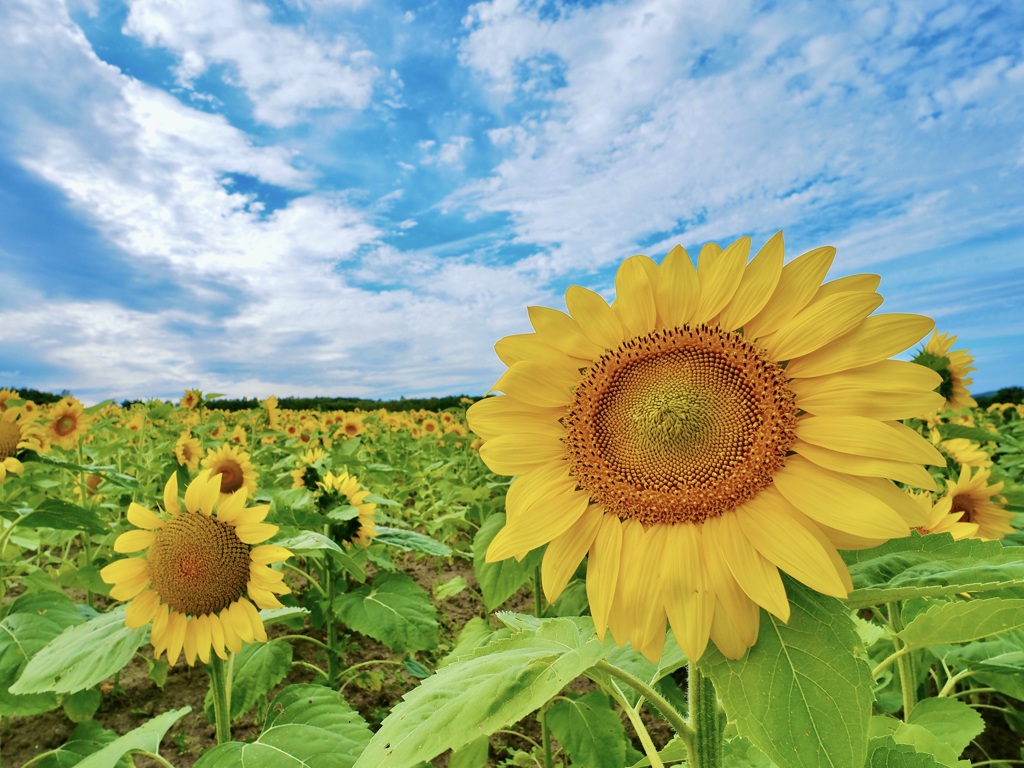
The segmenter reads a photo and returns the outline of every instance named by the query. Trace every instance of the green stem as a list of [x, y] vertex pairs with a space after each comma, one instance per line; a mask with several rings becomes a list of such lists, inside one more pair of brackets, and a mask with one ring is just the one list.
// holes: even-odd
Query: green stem
[[147, 757], [165, 767], [166, 768], [175, 768], [175, 766], [157, 753], [151, 752], [141, 749], [133, 749], [126, 753], [128, 755], [141, 755]]
[[328, 648], [327, 653], [327, 661], [328, 669], [327, 674], [328, 686], [336, 691], [340, 683], [341, 673], [337, 650], [338, 640], [337, 623], [335, 619], [333, 607], [336, 595], [336, 579], [329, 565], [324, 570], [323, 578], [326, 592], [327, 609], [325, 613], [327, 617], [327, 633], [326, 644]]
[[[547, 704], [538, 710], [538, 718], [541, 729], [541, 738], [543, 746], [544, 768], [552, 768], [553, 761], [551, 737], [546, 718]], [[535, 568], [533, 582], [535, 616], [541, 618], [544, 610], [541, 580], [541, 572], [539, 566]]]
[[231, 690], [231, 677], [233, 670], [234, 654], [229, 652], [229, 657], [227, 663], [214, 654], [207, 668], [210, 679], [210, 688], [213, 701], [215, 717], [215, 727], [217, 743], [222, 744], [231, 741], [231, 720], [230, 716]]
[[617, 684], [613, 679], [608, 687], [602, 685], [601, 688], [611, 695], [630, 721], [639, 739], [652, 768], [665, 768], [656, 747], [638, 712], [640, 705], [644, 700], [642, 696], [638, 700], [636, 707], [631, 707]]
[[692, 661], [688, 666], [688, 698], [690, 723], [694, 731], [689, 764], [692, 768], [723, 768], [723, 722], [719, 713], [717, 695], [711, 680], [700, 672]]
[[641, 694], [657, 709], [673, 728], [678, 735], [685, 740], [692, 739], [694, 735], [694, 731], [690, 724], [675, 710], [674, 706], [653, 687], [642, 680], [602, 659], [598, 661], [594, 668], [622, 681]]
[[936, 698], [949, 696], [958, 682], [974, 674], [973, 670], [967, 669], [950, 677], [942, 688], [938, 691]]
[[[906, 723], [917, 702], [916, 693], [916, 678], [914, 674], [913, 661], [909, 653], [905, 652], [895, 657], [899, 674], [903, 705], [903, 719]], [[904, 628], [901, 615], [900, 604], [891, 601], [887, 606], [889, 621], [894, 632], [893, 642], [897, 652], [904, 650], [905, 646], [901, 646], [898, 634]]]

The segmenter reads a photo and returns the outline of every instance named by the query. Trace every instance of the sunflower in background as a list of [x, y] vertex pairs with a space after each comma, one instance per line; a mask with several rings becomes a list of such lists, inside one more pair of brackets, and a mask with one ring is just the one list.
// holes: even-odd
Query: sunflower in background
[[204, 469], [209, 470], [211, 476], [217, 478], [220, 482], [222, 496], [227, 496], [243, 488], [247, 490], [250, 495], [255, 495], [258, 479], [258, 474], [250, 459], [250, 455], [239, 447], [234, 445], [225, 445], [216, 449], [210, 448], [201, 463]]
[[45, 448], [41, 436], [41, 431], [31, 416], [22, 407], [6, 406], [0, 413], [0, 485], [4, 482], [9, 474], [21, 475], [24, 471], [22, 460], [28, 452], [43, 453]]
[[72, 449], [76, 447], [80, 438], [85, 435], [91, 420], [85, 413], [82, 403], [73, 397], [68, 396], [55, 403], [47, 410], [46, 415], [49, 420], [44, 429], [44, 436], [49, 443], [64, 449]]
[[179, 505], [177, 475], [172, 473], [165, 487], [163, 498], [165, 516], [132, 502], [126, 517], [137, 528], [120, 534], [113, 545], [116, 552], [126, 554], [144, 552], [143, 556], [117, 560], [100, 570], [101, 579], [113, 586], [109, 595], [116, 600], [131, 600], [126, 611], [126, 625], [132, 629], [152, 622], [150, 637], [156, 659], [166, 652], [168, 662], [173, 665], [182, 653], [189, 667], [198, 659], [208, 664], [212, 652], [222, 659], [241, 650], [243, 642], [266, 642], [267, 636], [258, 610], [282, 607], [276, 596], [290, 593], [281, 573], [268, 566], [292, 556], [286, 548], [265, 543], [279, 528], [263, 522], [270, 505], [245, 507], [249, 492], [244, 488], [226, 497], [221, 494], [219, 479], [205, 470], [190, 483], [184, 494], [185, 510]]
[[198, 439], [186, 430], [178, 438], [174, 447], [174, 453], [178, 464], [187, 468], [190, 472], [194, 472], [198, 469], [200, 458], [202, 451], [201, 445]]
[[976, 537], [987, 540], [1000, 539], [1013, 530], [1011, 522], [1013, 514], [1005, 509], [1006, 500], [1000, 494], [1004, 486], [1003, 482], [991, 483], [990, 470], [978, 467], [976, 473], [971, 466], [964, 465], [956, 481], [946, 480], [946, 494], [935, 505], [947, 513], [960, 513], [962, 521], [977, 525]]
[[915, 529], [922, 535], [945, 533], [949, 533], [954, 540], [977, 537], [979, 527], [977, 523], [970, 522], [963, 520], [966, 510], [953, 511], [951, 505], [947, 503], [934, 503], [931, 494], [927, 492], [908, 492], [911, 497], [921, 506], [923, 511], [927, 516], [927, 522]]
[[201, 390], [195, 389], [187, 389], [179, 402], [179, 407], [191, 411], [197, 408], [202, 402], [202, 398], [203, 398]]
[[943, 378], [937, 390], [944, 397], [944, 409], [956, 411], [977, 407], [977, 403], [971, 396], [967, 388], [974, 380], [966, 375], [977, 369], [973, 365], [974, 359], [968, 350], [953, 350], [952, 346], [958, 337], [940, 333], [936, 330], [925, 346], [914, 358], [914, 362], [936, 371]]
[[515, 476], [506, 496], [507, 522], [486, 551], [488, 561], [522, 557], [546, 544], [541, 580], [547, 600], [556, 601], [584, 557], [588, 557], [586, 589], [598, 635], [609, 629], [618, 644], [630, 643], [652, 661], [661, 657], [668, 624], [689, 660], [699, 660], [710, 638], [726, 657], [737, 659], [756, 641], [761, 607], [786, 622], [791, 610], [779, 570], [823, 594], [844, 598], [853, 586], [837, 549], [871, 547], [929, 522], [922, 508], [891, 481], [931, 490], [936, 484], [923, 465], [945, 464], [935, 447], [898, 420], [930, 414], [942, 405], [939, 374], [913, 363], [888, 359], [921, 339], [934, 325], [930, 318], [904, 314], [871, 315], [882, 303], [876, 275], [857, 275], [823, 283], [836, 249], [817, 248], [783, 265], [783, 234], [775, 234], [748, 264], [750, 238], [742, 238], [724, 250], [710, 243], [701, 250], [696, 269], [685, 251], [677, 245], [660, 265], [644, 255], [629, 258], [617, 269], [615, 302], [576, 285], [566, 291], [567, 313], [539, 306], [528, 309], [534, 332], [500, 339], [495, 350], [508, 369], [493, 387], [504, 394], [477, 402], [467, 411], [471, 429], [485, 440], [479, 454], [494, 473]]
[[375, 517], [376, 503], [366, 501], [371, 492], [362, 486], [357, 477], [349, 474], [347, 470], [338, 475], [328, 472], [318, 484], [322, 492], [317, 501], [320, 510], [329, 516], [332, 509], [343, 504], [355, 508], [357, 514], [351, 518], [331, 526], [332, 538], [348, 547], [355, 543], [367, 548], [376, 534]]

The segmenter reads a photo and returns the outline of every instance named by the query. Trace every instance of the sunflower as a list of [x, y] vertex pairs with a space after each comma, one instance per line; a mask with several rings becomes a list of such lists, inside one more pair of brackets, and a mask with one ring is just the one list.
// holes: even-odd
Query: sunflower
[[282, 607], [276, 596], [289, 593], [282, 574], [268, 566], [292, 556], [284, 547], [267, 544], [250, 548], [276, 534], [278, 527], [263, 522], [270, 505], [245, 507], [248, 493], [244, 488], [224, 498], [217, 477], [204, 470], [190, 483], [185, 493], [185, 511], [179, 507], [177, 475], [172, 473], [164, 489], [163, 504], [168, 518], [132, 502], [126, 517], [137, 529], [120, 534], [113, 545], [119, 554], [148, 550], [145, 556], [118, 560], [104, 567], [99, 573], [106, 583], [114, 585], [109, 595], [118, 600], [131, 600], [126, 612], [126, 625], [132, 629], [153, 622], [150, 637], [156, 659], [166, 651], [168, 663], [174, 664], [182, 650], [187, 664], [193, 666], [196, 658], [209, 663], [211, 649], [224, 660], [228, 651], [239, 652], [243, 642], [265, 642], [267, 637], [258, 609]]
[[206, 456], [201, 463], [204, 468], [209, 470], [212, 476], [220, 478], [222, 496], [227, 496], [242, 488], [246, 488], [251, 496], [256, 492], [258, 475], [248, 453], [234, 445], [224, 445], [217, 449], [209, 449]]
[[191, 472], [195, 472], [198, 468], [202, 449], [199, 440], [187, 430], [181, 433], [174, 446], [174, 453], [178, 464], [185, 467]]
[[961, 513], [963, 521], [978, 525], [976, 537], [983, 539], [999, 539], [1013, 530], [1011, 522], [1013, 515], [1005, 509], [1005, 499], [999, 495], [1005, 484], [1001, 482], [990, 484], [990, 470], [978, 467], [976, 475], [971, 467], [964, 465], [955, 484], [947, 480], [947, 492], [935, 505], [946, 513]]
[[202, 391], [195, 389], [187, 389], [179, 402], [178, 406], [190, 411], [196, 408], [202, 401]]
[[951, 349], [958, 337], [940, 333], [936, 330], [925, 346], [914, 358], [914, 362], [932, 369], [939, 373], [942, 379], [937, 391], [944, 397], [943, 407], [950, 410], [959, 411], [977, 406], [976, 401], [971, 397], [967, 387], [974, 381], [966, 375], [977, 369], [971, 365], [975, 361], [969, 351]]
[[20, 393], [16, 390], [12, 390], [8, 388], [0, 388], [0, 412], [7, 410], [7, 401], [12, 400], [20, 400]]
[[366, 501], [371, 492], [363, 487], [356, 476], [343, 471], [339, 476], [329, 472], [318, 484], [322, 492], [317, 505], [322, 509], [327, 511], [341, 501], [357, 509], [357, 516], [332, 527], [332, 532], [337, 540], [341, 541], [346, 547], [356, 543], [364, 547], [369, 546], [371, 539], [376, 535], [375, 518], [376, 503]]
[[280, 429], [281, 412], [280, 412], [278, 399], [273, 394], [261, 402], [266, 410], [267, 428], [271, 430], [276, 430]]
[[930, 413], [942, 404], [937, 373], [912, 363], [887, 359], [922, 338], [934, 325], [928, 317], [900, 314], [870, 315], [881, 303], [876, 275], [856, 275], [822, 284], [836, 249], [817, 248], [784, 265], [781, 231], [747, 264], [751, 239], [742, 238], [724, 250], [711, 243], [702, 249], [696, 270], [684, 249], [676, 246], [659, 265], [644, 255], [628, 258], [618, 269], [614, 304], [577, 285], [566, 291], [567, 313], [543, 307], [528, 308], [534, 332], [501, 339], [495, 348], [508, 370], [493, 387], [504, 394], [479, 401], [467, 411], [471, 428], [485, 440], [479, 453], [492, 472], [515, 476], [506, 498], [507, 522], [486, 551], [489, 562], [524, 555], [546, 544], [541, 581], [548, 601], [556, 601], [583, 558], [589, 556], [586, 585], [593, 620], [602, 639], [607, 627], [620, 645], [628, 640], [651, 660], [661, 657], [667, 623], [690, 660], [699, 659], [710, 637], [725, 656], [738, 659], [757, 639], [760, 606], [786, 622], [791, 611], [779, 569], [823, 594], [844, 598], [853, 586], [836, 548], [862, 548], [904, 535], [928, 521], [919, 506], [891, 481], [933, 490], [935, 482], [922, 465], [945, 463], [933, 446], [898, 420]]
[[931, 495], [926, 493], [910, 493], [909, 495], [921, 506], [928, 519], [924, 525], [915, 528], [921, 535], [948, 533], [956, 540], [975, 537], [979, 527], [977, 523], [962, 521], [966, 510], [953, 511], [950, 504], [933, 503]]
[[50, 443], [65, 449], [75, 448], [80, 438], [86, 433], [90, 419], [85, 415], [83, 405], [76, 398], [68, 396], [51, 406], [48, 412], [50, 420], [45, 429], [45, 436]]
[[12, 406], [0, 411], [0, 485], [4, 482], [8, 474], [23, 474], [24, 468], [21, 459], [25, 457], [26, 452], [31, 451], [38, 453], [44, 452], [44, 446], [41, 440], [38, 427], [23, 408]]

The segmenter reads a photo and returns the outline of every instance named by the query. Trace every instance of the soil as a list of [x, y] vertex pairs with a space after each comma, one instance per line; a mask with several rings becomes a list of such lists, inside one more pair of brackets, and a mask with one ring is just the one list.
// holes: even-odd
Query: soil
[[[160, 755], [177, 768], [191, 768], [203, 753], [217, 744], [214, 729], [204, 714], [204, 701], [209, 681], [203, 668], [191, 668], [180, 662], [171, 668], [162, 689], [149, 678], [148, 648], [142, 648], [133, 661], [113, 680], [102, 686], [103, 700], [94, 720], [121, 735], [156, 715], [188, 705], [192, 711], [171, 727], [161, 744]], [[441, 642], [452, 642], [466, 622], [475, 616], [486, 616], [471, 563], [461, 560], [445, 562], [408, 556], [396, 558], [396, 564], [429, 592], [434, 585], [462, 575], [471, 588], [438, 603]], [[4, 722], [0, 736], [0, 768], [18, 768], [47, 750], [55, 749], [68, 740], [76, 725], [59, 709], [53, 712], [25, 718], [13, 717]], [[402, 667], [393, 665], [370, 666], [366, 675], [354, 676], [343, 684], [344, 696], [374, 730], [402, 695], [418, 684]], [[981, 708], [988, 727], [962, 756], [973, 761], [1019, 758], [1023, 742], [998, 713]], [[345, 667], [376, 660], [401, 660], [403, 655], [359, 634], [353, 634], [347, 647]], [[531, 742], [503, 732], [491, 738], [490, 765], [500, 765], [517, 749], [529, 751]], [[256, 739], [262, 727], [254, 710], [232, 725], [232, 739], [243, 741]], [[311, 643], [293, 642], [294, 660], [325, 667], [324, 653]], [[644, 720], [656, 745], [662, 747], [673, 735], [666, 722], [648, 715]], [[540, 725], [532, 715], [508, 729], [540, 742]], [[502, 608], [531, 614], [534, 598], [525, 591], [512, 597]], [[281, 686], [315, 680], [315, 672], [297, 664]], [[165, 768], [153, 760], [136, 755], [137, 768]], [[581, 693], [592, 688], [591, 682], [582, 677], [569, 686]], [[294, 632], [276, 625], [267, 628], [270, 638]], [[444, 754], [430, 763], [437, 768], [447, 768], [448, 758]], [[450, 649], [441, 647], [423, 662], [440, 659]], [[642, 749], [630, 724], [624, 719], [627, 734], [631, 735], [636, 749]], [[685, 672], [681, 671], [677, 682], [685, 685]], [[309, 628], [305, 634], [319, 638], [317, 631]]]

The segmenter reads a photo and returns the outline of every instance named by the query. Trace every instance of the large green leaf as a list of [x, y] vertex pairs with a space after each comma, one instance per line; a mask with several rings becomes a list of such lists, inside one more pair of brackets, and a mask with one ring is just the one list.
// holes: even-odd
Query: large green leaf
[[957, 594], [963, 592], [978, 592], [1024, 586], [1024, 547], [1004, 547], [999, 542], [970, 539], [955, 541], [947, 534], [934, 534], [922, 537], [916, 534], [910, 537], [894, 540], [877, 548], [843, 553], [856, 588], [848, 598], [847, 605], [852, 608], [867, 607], [893, 601], [902, 601], [917, 597], [931, 597]]
[[788, 624], [762, 611], [758, 642], [738, 661], [729, 661], [711, 647], [699, 664], [702, 671], [711, 677], [730, 718], [736, 723], [739, 733], [779, 765], [806, 768], [862, 768], [865, 760], [872, 701], [872, 680], [853, 621], [843, 603], [786, 579], [792, 610]]
[[897, 744], [908, 745], [917, 752], [927, 754], [945, 768], [970, 768], [969, 762], [960, 763], [958, 756], [950, 744], [928, 729], [920, 725], [904, 722], [893, 717], [877, 716], [872, 718], [870, 734], [872, 738], [888, 736]]
[[510, 637], [488, 644], [475, 656], [458, 660], [444, 667], [406, 695], [393, 709], [356, 763], [356, 768], [408, 768], [450, 749], [457, 749], [504, 726], [516, 722], [548, 701], [567, 684], [592, 666], [603, 656], [604, 648], [588, 619], [557, 618], [544, 620], [539, 629], [514, 631]]
[[449, 557], [452, 553], [451, 548], [444, 544], [430, 537], [415, 531], [388, 527], [377, 525], [374, 541], [386, 544], [407, 551], [413, 551], [439, 557]]
[[0, 621], [0, 713], [4, 716], [18, 715], [25, 716], [43, 713], [54, 709], [57, 705], [56, 693], [48, 692], [19, 695], [10, 693], [8, 689], [15, 682], [30, 659], [63, 631], [63, 627], [45, 617], [33, 614], [15, 613]]
[[1024, 628], [1024, 599], [1011, 599], [991, 598], [959, 602], [940, 603], [932, 606], [914, 618], [898, 635], [908, 647], [921, 648], [933, 645], [963, 643], [1014, 630]]
[[146, 639], [148, 627], [130, 629], [125, 626], [125, 608], [120, 607], [87, 622], [66, 629], [43, 648], [30, 660], [20, 678], [10, 689], [11, 693], [22, 694], [47, 692], [70, 693], [92, 687], [122, 669], [132, 658], [136, 650]]
[[364, 571], [358, 562], [336, 542], [320, 533], [313, 531], [301, 531], [295, 535], [276, 540], [272, 542], [287, 549], [296, 555], [307, 557], [319, 557], [326, 553], [343, 569], [361, 582], [365, 579]]
[[191, 707], [185, 707], [164, 713], [155, 717], [86, 757], [77, 764], [77, 768], [109, 768], [123, 756], [133, 750], [142, 750], [153, 753], [158, 752], [159, 745], [169, 728], [190, 711]]
[[336, 598], [334, 608], [339, 619], [353, 629], [377, 640], [396, 650], [410, 651], [427, 650], [436, 647], [438, 642], [437, 612], [428, 595], [409, 575], [402, 573], [380, 573], [373, 582]]
[[[292, 646], [285, 640], [271, 640], [264, 643], [247, 643], [234, 659], [231, 692], [230, 720], [234, 721], [250, 710], [254, 704], [282, 681], [291, 670]], [[210, 722], [214, 723], [214, 710], [212, 690], [208, 690], [205, 700], [204, 708]]]
[[871, 740], [869, 744], [868, 758], [863, 768], [947, 768], [932, 755], [916, 751], [911, 745], [897, 743], [891, 736], [882, 736]]
[[541, 560], [541, 549], [534, 550], [521, 561], [510, 558], [493, 563], [486, 562], [486, 551], [491, 542], [505, 524], [506, 517], [504, 513], [497, 513], [489, 516], [477, 532], [473, 542], [474, 567], [487, 610], [492, 611], [503, 603], [520, 589], [532, 581], [537, 567]]
[[930, 697], [919, 701], [914, 707], [908, 720], [909, 724], [916, 725], [926, 729], [949, 745], [956, 755], [960, 755], [975, 737], [981, 734], [985, 727], [985, 722], [979, 713], [969, 705], [959, 699]]
[[62, 500], [54, 498], [50, 498], [43, 501], [40, 505], [17, 521], [20, 527], [51, 528], [59, 530], [71, 530], [99, 534], [105, 534], [110, 532], [110, 527], [93, 512], [78, 505]]
[[590, 768], [620, 768], [626, 764], [627, 739], [624, 726], [609, 697], [602, 692], [594, 691], [578, 698], [562, 698], [546, 711], [545, 720], [552, 733], [569, 756], [572, 765]]
[[[56, 749], [51, 751], [42, 758], [35, 768], [71, 768], [78, 765], [83, 758], [98, 751], [118, 738], [115, 732], [105, 729], [95, 721], [91, 720], [81, 723], [76, 727], [69, 740]], [[129, 757], [123, 756], [118, 760], [110, 764], [110, 768], [136, 768]]]
[[197, 768], [350, 768], [369, 741], [371, 735], [368, 726], [339, 693], [323, 686], [302, 684], [289, 686], [281, 691], [270, 704], [265, 728], [257, 740], [251, 743], [228, 742], [206, 752], [196, 763]]

